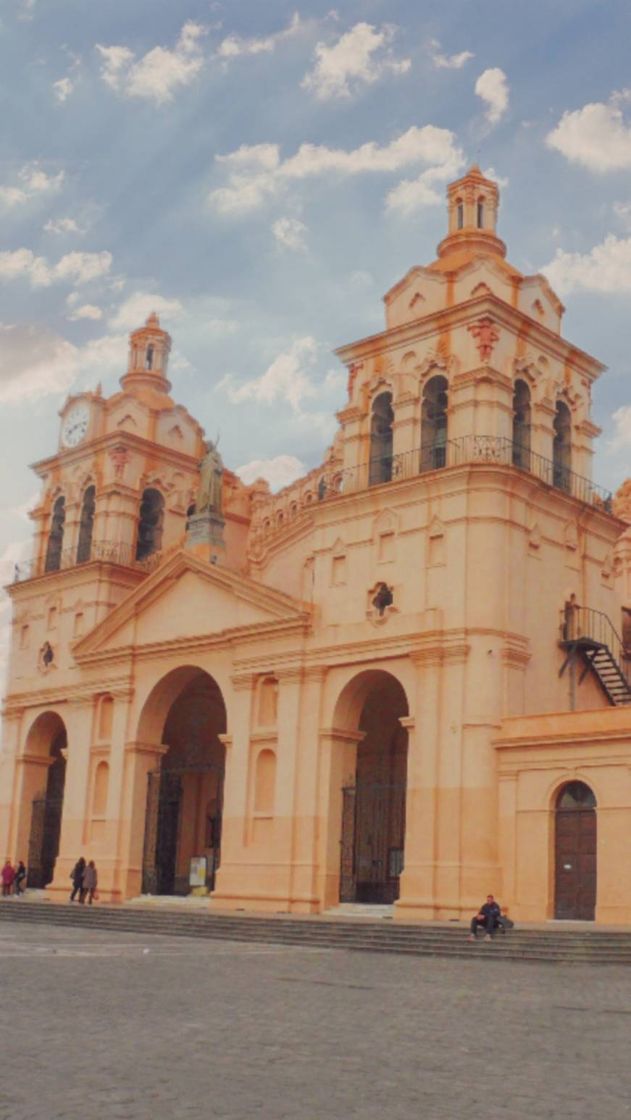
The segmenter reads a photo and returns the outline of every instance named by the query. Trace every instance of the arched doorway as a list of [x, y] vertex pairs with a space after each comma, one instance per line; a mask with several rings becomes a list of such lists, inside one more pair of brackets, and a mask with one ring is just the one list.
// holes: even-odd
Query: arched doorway
[[407, 731], [399, 721], [410, 713], [403, 688], [396, 678], [384, 671], [363, 672], [347, 686], [338, 703], [338, 711], [345, 700], [350, 700], [349, 714], [354, 713], [354, 729], [364, 734], [357, 747], [355, 781], [343, 789], [340, 881], [340, 902], [391, 904], [399, 897], [399, 881], [404, 862], [407, 753]]
[[[182, 685], [167, 708], [163, 723], [162, 744], [169, 744], [159, 769], [149, 773], [143, 863], [143, 893], [184, 895], [190, 892], [190, 859], [205, 859], [205, 885], [212, 891], [220, 857], [222, 802], [225, 765], [225, 748], [219, 737], [226, 732], [226, 709], [220, 689], [211, 676], [201, 670], [176, 670], [169, 676]], [[166, 685], [167, 694], [174, 690]], [[153, 704], [151, 695], [146, 706]]]
[[557, 796], [555, 806], [555, 919], [595, 920], [597, 867], [597, 834], [596, 799], [591, 789], [584, 782], [572, 781], [562, 787]]
[[59, 848], [65, 782], [67, 735], [63, 722], [57, 714], [51, 712], [40, 715], [33, 725], [27, 738], [27, 750], [29, 754], [40, 755], [46, 760], [47, 770], [45, 782], [32, 799], [27, 863], [28, 873], [27, 886], [34, 888], [44, 888], [52, 881]]

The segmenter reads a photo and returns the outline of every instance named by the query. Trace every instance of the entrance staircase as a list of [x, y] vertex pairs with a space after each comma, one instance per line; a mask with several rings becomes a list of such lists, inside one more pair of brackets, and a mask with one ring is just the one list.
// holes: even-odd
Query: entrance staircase
[[621, 638], [605, 613], [588, 608], [576, 607], [568, 604], [564, 616], [560, 645], [566, 652], [566, 658], [559, 672], [559, 676], [579, 658], [584, 666], [578, 683], [582, 683], [589, 670], [594, 673], [610, 704], [617, 706], [631, 704], [631, 684], [630, 663]]
[[536, 961], [563, 964], [631, 964], [631, 931], [587, 930], [575, 927], [513, 930], [504, 935], [498, 933], [491, 944], [480, 939], [475, 945], [467, 941], [468, 924], [448, 925], [433, 923], [418, 925], [389, 922], [371, 918], [360, 920], [319, 917], [251, 916], [143, 909], [139, 907], [97, 905], [93, 907], [9, 899], [0, 903], [0, 920], [9, 923], [34, 923], [89, 930], [254, 943], [326, 950], [330, 949], [441, 958], [482, 958], [493, 961]]

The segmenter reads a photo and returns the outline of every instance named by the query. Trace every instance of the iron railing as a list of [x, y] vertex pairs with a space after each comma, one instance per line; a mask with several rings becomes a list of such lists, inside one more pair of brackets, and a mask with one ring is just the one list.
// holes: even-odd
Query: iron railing
[[14, 565], [14, 582], [20, 582], [57, 571], [81, 566], [96, 561], [115, 564], [149, 572], [157, 567], [163, 555], [160, 550], [143, 559], [136, 559], [136, 547], [126, 542], [97, 541], [92, 543], [88, 555], [84, 547], [79, 555], [78, 546], [62, 550], [52, 558], [46, 555]]
[[596, 609], [577, 606], [569, 602], [564, 609], [561, 624], [561, 639], [563, 643], [571, 643], [592, 642], [608, 648], [609, 651], [627, 682], [631, 687], [631, 664], [630, 657], [631, 651], [626, 648], [622, 638], [616, 629], [608, 615]]
[[549, 486], [564, 491], [574, 498], [608, 512], [612, 510], [612, 496], [610, 492], [554, 461], [550, 460], [507, 438], [500, 436], [469, 435], [455, 439], [436, 442], [426, 447], [402, 453], [376, 458], [352, 468], [332, 468], [320, 474], [317, 485], [317, 497], [320, 501], [385, 483], [410, 478], [426, 472], [457, 466], [482, 463], [513, 467], [531, 474]]

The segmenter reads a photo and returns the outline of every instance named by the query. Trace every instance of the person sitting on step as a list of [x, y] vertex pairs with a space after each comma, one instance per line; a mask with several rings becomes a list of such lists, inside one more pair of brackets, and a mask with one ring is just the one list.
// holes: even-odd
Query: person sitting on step
[[491, 941], [493, 933], [501, 924], [501, 909], [499, 904], [495, 900], [492, 894], [487, 896], [486, 902], [480, 908], [479, 912], [472, 918], [470, 928], [469, 940], [476, 941], [478, 927], [485, 929], [485, 941]]

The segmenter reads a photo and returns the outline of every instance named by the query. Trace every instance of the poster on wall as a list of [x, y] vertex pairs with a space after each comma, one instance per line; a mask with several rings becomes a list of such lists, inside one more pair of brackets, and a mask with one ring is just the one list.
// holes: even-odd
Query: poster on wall
[[206, 885], [207, 867], [207, 860], [205, 856], [193, 857], [190, 859], [189, 872], [189, 885], [192, 887], [203, 887]]

